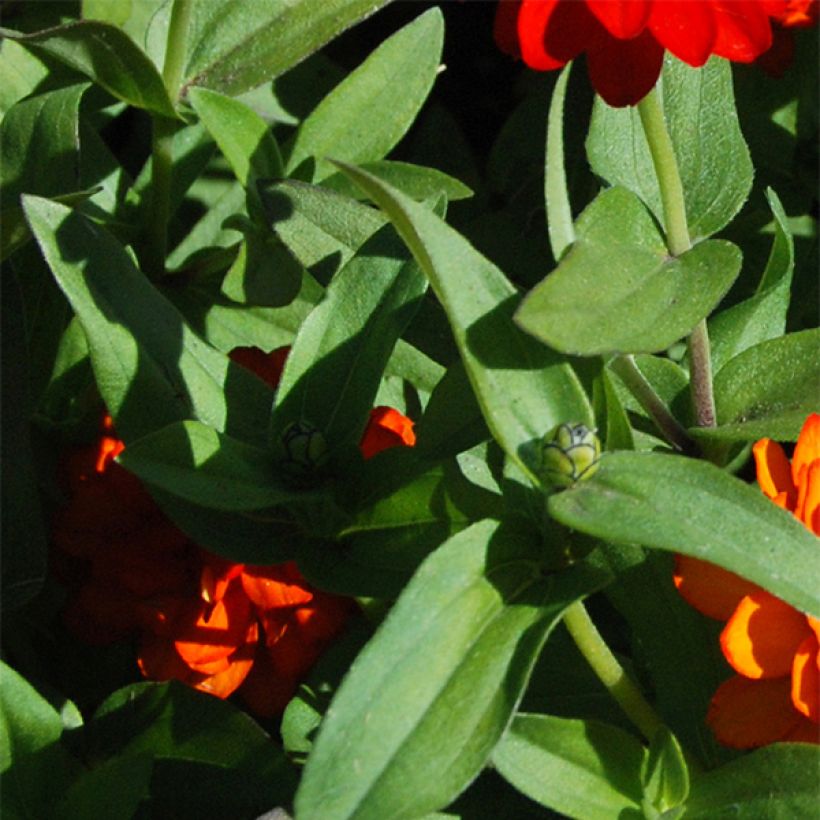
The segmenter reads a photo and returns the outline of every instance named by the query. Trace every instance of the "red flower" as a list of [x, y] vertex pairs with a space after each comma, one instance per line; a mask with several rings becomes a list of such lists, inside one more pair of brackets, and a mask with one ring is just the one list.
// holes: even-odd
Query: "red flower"
[[786, 0], [785, 9], [778, 15], [774, 19], [772, 47], [758, 58], [757, 64], [773, 77], [777, 78], [781, 77], [793, 62], [795, 46], [793, 29], [806, 28], [815, 25], [818, 20], [819, 0]]
[[595, 90], [612, 106], [634, 105], [654, 87], [660, 73], [665, 49], [691, 66], [702, 66], [712, 54], [737, 62], [751, 62], [769, 49], [772, 39], [770, 18], [784, 14], [786, 0], [501, 0], [496, 16], [495, 33], [497, 44], [506, 52], [521, 57], [528, 66], [537, 70], [556, 70], [581, 54], [586, 54], [590, 77]]
[[[294, 562], [264, 567], [231, 562], [198, 548], [164, 516], [138, 480], [113, 461], [125, 447], [114, 435], [111, 419], [106, 416], [98, 444], [71, 452], [64, 465], [66, 489], [72, 500], [55, 517], [53, 533], [58, 569], [74, 590], [65, 613], [66, 625], [84, 641], [103, 644], [132, 635], [139, 637], [138, 666], [145, 677], [158, 680], [175, 679], [224, 699], [237, 691], [256, 715], [272, 716], [280, 712], [330, 641], [340, 632], [353, 607], [352, 600], [316, 590], [303, 578]], [[393, 408], [374, 408], [360, 445], [366, 458], [393, 446], [411, 446], [415, 440], [411, 421]], [[278, 384], [288, 350], [283, 347], [267, 355], [254, 348], [239, 348], [230, 355], [273, 386]]]
[[[741, 748], [751, 748], [782, 740], [820, 742], [820, 620], [802, 613], [752, 583], [714, 565], [685, 556], [678, 556], [674, 581], [686, 601], [706, 615], [727, 622], [720, 639], [723, 654], [737, 674], [717, 688], [706, 718], [721, 744]], [[793, 513], [810, 530], [820, 536], [820, 415], [812, 414], [803, 426], [790, 464], [781, 446], [767, 438], [758, 441], [753, 448], [760, 488], [774, 503]]]

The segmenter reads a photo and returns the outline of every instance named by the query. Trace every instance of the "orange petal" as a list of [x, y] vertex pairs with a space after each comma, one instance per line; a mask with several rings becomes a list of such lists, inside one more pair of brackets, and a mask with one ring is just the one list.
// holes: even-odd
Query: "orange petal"
[[759, 589], [756, 585], [727, 570], [705, 561], [683, 555], [676, 555], [673, 579], [676, 587], [682, 596], [689, 604], [708, 617], [724, 621], [729, 619], [744, 596]]
[[198, 600], [189, 607], [175, 622], [175, 646], [182, 659], [195, 668], [201, 664], [208, 664], [228, 656], [249, 640], [256, 625], [250, 603], [241, 588], [237, 586], [229, 591], [223, 600], [210, 605]]
[[218, 556], [203, 552], [202, 558], [203, 565], [200, 577], [200, 593], [203, 600], [208, 603], [219, 601], [225, 596], [230, 582], [241, 574], [244, 568], [244, 564], [231, 562]]
[[793, 730], [792, 730], [781, 739], [785, 742], [798, 742], [820, 744], [820, 726], [808, 719], [802, 718]]
[[761, 589], [744, 597], [721, 634], [720, 641], [723, 652], [730, 665], [740, 674], [753, 679], [781, 677], [790, 673], [795, 651], [810, 632], [805, 616], [786, 603]]
[[805, 421], [797, 440], [792, 459], [791, 468], [793, 481], [796, 487], [802, 469], [820, 458], [820, 414], [812, 413]]
[[713, 697], [707, 715], [707, 722], [720, 743], [735, 748], [754, 748], [781, 740], [797, 728], [804, 719], [793, 708], [790, 697], [790, 683], [788, 678], [754, 681], [741, 676], [734, 676], [720, 685]]
[[246, 566], [241, 578], [243, 589], [250, 600], [262, 610], [300, 605], [309, 602], [313, 597], [313, 592], [307, 588], [307, 584], [299, 572], [295, 562], [264, 567], [260, 566]]
[[779, 444], [768, 438], [764, 438], [756, 442], [753, 447], [753, 453], [756, 463], [758, 484], [767, 497], [773, 498], [784, 491], [792, 501], [796, 500], [796, 486], [792, 478], [791, 467], [783, 449]]
[[143, 640], [137, 655], [137, 662], [142, 675], [148, 679], [162, 681], [175, 679], [190, 685], [203, 678], [187, 666], [177, 652], [172, 641], [165, 638], [151, 635]]
[[281, 713], [297, 690], [299, 682], [298, 677], [287, 676], [277, 669], [267, 651], [260, 651], [253, 665], [239, 692], [251, 712], [260, 717], [273, 717]]
[[229, 665], [224, 671], [197, 681], [192, 685], [197, 689], [224, 699], [228, 697], [240, 687], [246, 679], [255, 663], [256, 649], [256, 642], [249, 642], [239, 648], [228, 659]]
[[806, 615], [806, 619], [809, 626], [813, 631], [818, 641], [820, 641], [820, 618], [816, 618], [810, 615]]
[[793, 704], [796, 709], [815, 723], [820, 723], [820, 674], [817, 669], [820, 658], [818, 651], [818, 639], [813, 633], [802, 642], [795, 653], [792, 670], [792, 688], [791, 695]]
[[802, 468], [798, 485], [798, 496], [794, 513], [815, 535], [820, 535], [820, 458]]
[[371, 411], [368, 423], [360, 442], [360, 448], [364, 458], [367, 459], [384, 450], [399, 446], [413, 446], [416, 440], [413, 421], [396, 410], [386, 406], [377, 406]]

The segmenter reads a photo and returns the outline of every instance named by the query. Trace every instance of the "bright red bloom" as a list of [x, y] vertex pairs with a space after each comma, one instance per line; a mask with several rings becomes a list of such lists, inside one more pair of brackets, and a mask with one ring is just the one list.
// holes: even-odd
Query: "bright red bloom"
[[[757, 586], [721, 568], [686, 556], [678, 556], [674, 581], [685, 600], [704, 614], [727, 622], [720, 639], [723, 656], [738, 674], [723, 683], [714, 694], [706, 719], [722, 744], [739, 748], [752, 748], [777, 741], [796, 740], [819, 743], [820, 735], [820, 620], [802, 613]], [[812, 414], [803, 426], [790, 464], [781, 446], [767, 438], [757, 442], [753, 449], [760, 488], [774, 503], [793, 513], [810, 530], [820, 536], [820, 415]]]
[[784, 14], [787, 0], [501, 0], [496, 14], [495, 35], [499, 48], [515, 56], [520, 56], [528, 66], [537, 70], [555, 70], [582, 54], [586, 54], [591, 83], [603, 99], [612, 106], [632, 105], [640, 101], [654, 86], [659, 76], [665, 49], [691, 66], [702, 66], [712, 54], [737, 62], [751, 62], [769, 49], [772, 41], [771, 18]]
[[[132, 635], [139, 638], [138, 665], [144, 676], [156, 680], [174, 679], [224, 699], [237, 691], [256, 715], [271, 716], [279, 714], [330, 641], [339, 634], [353, 608], [352, 600], [316, 590], [301, 575], [295, 563], [255, 566], [232, 562], [198, 548], [165, 517], [138, 480], [113, 461], [125, 445], [115, 437], [110, 417], [106, 417], [98, 444], [70, 453], [64, 466], [66, 489], [72, 500], [54, 517], [53, 540], [59, 551], [54, 556], [65, 580], [76, 587], [65, 613], [67, 626], [82, 639], [100, 645]], [[374, 408], [361, 443], [366, 458], [390, 447], [415, 443], [411, 420], [389, 407]], [[267, 355], [254, 348], [236, 349], [230, 356], [276, 387], [289, 349], [283, 347]]]

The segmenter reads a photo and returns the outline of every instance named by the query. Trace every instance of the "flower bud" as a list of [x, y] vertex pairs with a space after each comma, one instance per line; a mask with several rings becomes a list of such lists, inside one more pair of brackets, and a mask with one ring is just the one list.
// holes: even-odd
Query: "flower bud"
[[285, 471], [296, 477], [304, 477], [319, 470], [326, 463], [328, 450], [324, 434], [317, 428], [305, 421], [298, 421], [288, 425], [282, 433], [280, 438], [281, 452], [281, 462]]
[[545, 483], [563, 486], [571, 486], [577, 482], [591, 477], [598, 468], [600, 456], [600, 442], [595, 432], [582, 424], [562, 423], [545, 436], [541, 445], [540, 477]]

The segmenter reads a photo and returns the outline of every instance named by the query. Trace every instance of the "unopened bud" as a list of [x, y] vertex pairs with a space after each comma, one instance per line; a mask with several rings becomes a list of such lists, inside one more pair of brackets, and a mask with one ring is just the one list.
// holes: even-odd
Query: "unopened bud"
[[296, 476], [305, 476], [320, 469], [326, 462], [328, 449], [325, 437], [321, 431], [306, 421], [292, 422], [286, 427], [281, 436], [282, 464], [286, 471]]
[[542, 441], [540, 470], [542, 480], [546, 483], [563, 486], [569, 486], [591, 477], [598, 468], [600, 457], [600, 442], [595, 432], [582, 424], [562, 423], [546, 435]]

